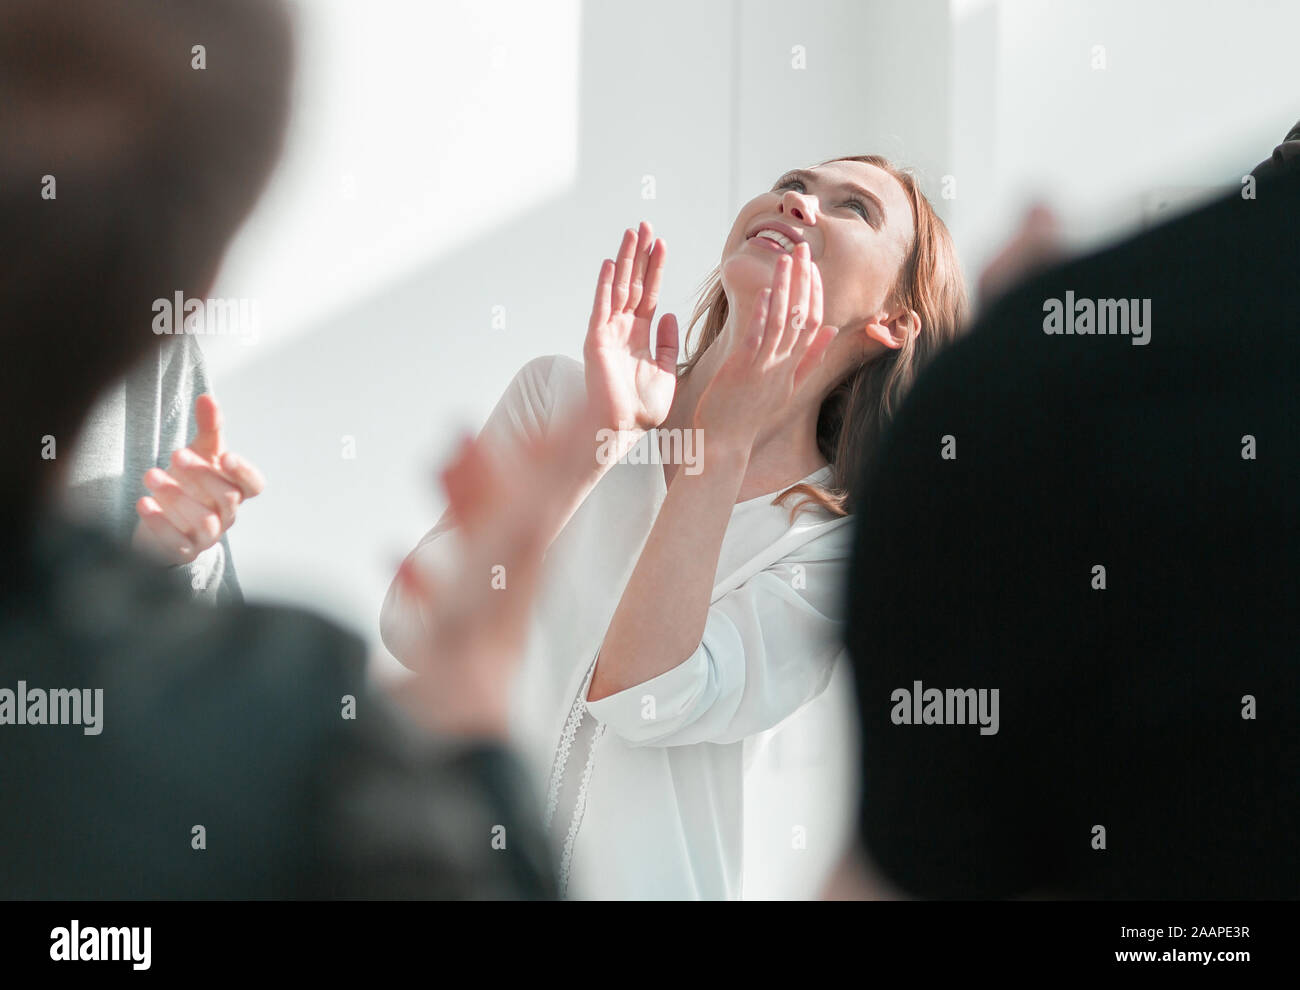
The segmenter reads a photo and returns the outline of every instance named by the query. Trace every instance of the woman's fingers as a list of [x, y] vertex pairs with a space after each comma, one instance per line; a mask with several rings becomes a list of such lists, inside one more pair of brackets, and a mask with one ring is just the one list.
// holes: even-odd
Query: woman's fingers
[[807, 325], [810, 330], [818, 330], [821, 326], [823, 315], [823, 287], [819, 267], [814, 263], [810, 262], [811, 276], [811, 282], [809, 295]]
[[614, 280], [615, 262], [606, 258], [602, 263], [598, 278], [591, 316], [588, 329], [589, 336], [608, 323], [612, 310], [612, 288]]
[[648, 255], [648, 265], [644, 282], [644, 288], [636, 312], [637, 317], [648, 319], [652, 317], [658, 304], [662, 281], [666, 254], [666, 246], [662, 239], [655, 239]]
[[803, 361], [819, 338], [819, 332], [821, 327], [822, 307], [820, 275], [816, 265], [812, 262], [806, 244], [800, 244], [796, 250], [796, 266], [798, 283], [806, 292], [797, 305], [801, 308], [797, 317], [793, 315], [796, 310], [792, 306], [791, 330], [787, 332], [787, 348], [783, 356], [787, 358], [790, 366], [797, 375]]
[[629, 228], [624, 233], [617, 258], [612, 296], [612, 312], [617, 313], [625, 310], [630, 291], [631, 277], [638, 239], [638, 232]]
[[814, 328], [808, 325], [803, 332], [799, 334], [794, 346], [790, 352], [790, 359], [797, 367], [804, 358], [814, 354], [820, 346], [823, 351], [835, 334], [835, 327], [820, 327]]
[[628, 298], [625, 305], [627, 309], [635, 311], [639, 308], [644, 290], [650, 253], [655, 241], [651, 225], [646, 221], [641, 221], [637, 233], [637, 241], [632, 268]]
[[795, 368], [793, 385], [796, 389], [810, 372], [820, 365], [828, 350], [830, 344], [838, 334], [838, 328], [827, 324], [814, 331], [810, 330], [804, 335], [808, 338], [806, 346], [799, 347], [791, 357]]
[[654, 359], [656, 364], [663, 372], [676, 373], [679, 350], [679, 330], [677, 320], [674, 314], [668, 312], [659, 320]]
[[639, 300], [635, 306], [633, 323], [628, 345], [635, 354], [650, 353], [652, 320], [657, 307], [662, 279], [665, 247], [662, 240], [654, 240], [644, 255], [647, 266], [640, 292]]
[[774, 277], [765, 325], [763, 340], [763, 356], [769, 359], [779, 353], [787, 322], [790, 291], [792, 261], [788, 255], [778, 259]]
[[809, 355], [817, 364], [824, 358], [831, 344], [838, 335], [839, 328], [831, 325], [819, 326], [817, 334], [809, 349]]
[[788, 354], [803, 336], [803, 332], [808, 324], [810, 290], [812, 283], [810, 252], [805, 241], [796, 246], [793, 258], [790, 293], [789, 331], [784, 334], [779, 355]]
[[655, 238], [651, 224], [644, 220], [638, 228], [625, 230], [616, 259], [603, 261], [600, 271], [587, 334], [589, 344], [602, 327], [609, 326], [614, 317], [621, 313], [632, 313], [634, 317], [630, 326], [628, 343], [633, 351], [649, 351], [651, 321], [659, 300], [666, 249], [663, 241]]
[[742, 352], [753, 358], [763, 352], [772, 301], [773, 289], [769, 287], [762, 290], [756, 303], [749, 325], [746, 329], [742, 341], [743, 347]]

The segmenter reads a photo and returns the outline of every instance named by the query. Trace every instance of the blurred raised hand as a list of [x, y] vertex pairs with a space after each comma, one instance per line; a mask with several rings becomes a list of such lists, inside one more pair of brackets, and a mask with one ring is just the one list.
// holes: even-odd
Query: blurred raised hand
[[409, 559], [399, 567], [398, 578], [419, 606], [426, 637], [411, 665], [417, 675], [395, 688], [398, 697], [419, 722], [440, 733], [504, 738], [506, 734], [509, 683], [524, 649], [544, 551], [569, 507], [570, 480], [591, 458], [589, 411], [579, 410], [551, 425], [542, 437], [506, 450], [492, 449], [481, 440], [465, 439], [441, 477], [456, 528], [456, 555], [450, 570], [435, 576]]
[[1034, 272], [1063, 258], [1065, 254], [1056, 217], [1046, 206], [1037, 203], [1028, 210], [1018, 230], [993, 259], [984, 268], [978, 280], [978, 289], [981, 307], [986, 308], [991, 302]]
[[152, 468], [143, 475], [143, 484], [152, 495], [141, 497], [135, 505], [139, 519], [132, 539], [135, 547], [171, 565], [188, 563], [217, 542], [234, 523], [238, 507], [246, 500], [259, 494], [266, 485], [261, 473], [252, 464], [225, 449], [220, 406], [210, 394], [202, 394], [195, 401], [196, 437], [187, 447], [174, 451], [167, 470]]

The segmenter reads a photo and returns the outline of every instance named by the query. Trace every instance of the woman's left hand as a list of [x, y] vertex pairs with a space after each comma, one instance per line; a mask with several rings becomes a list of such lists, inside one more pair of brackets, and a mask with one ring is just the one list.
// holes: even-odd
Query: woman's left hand
[[700, 398], [695, 414], [695, 427], [702, 430], [706, 445], [722, 444], [748, 452], [763, 422], [789, 402], [802, 382], [820, 364], [838, 328], [822, 324], [823, 300], [821, 277], [805, 243], [798, 244], [793, 255], [779, 258], [771, 287], [760, 292], [745, 326], [737, 328], [731, 351]]

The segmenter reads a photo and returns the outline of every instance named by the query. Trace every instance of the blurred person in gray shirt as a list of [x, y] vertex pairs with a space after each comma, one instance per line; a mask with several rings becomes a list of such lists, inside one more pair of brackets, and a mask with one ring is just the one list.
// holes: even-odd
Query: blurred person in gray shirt
[[[414, 677], [387, 692], [368, 684], [361, 641], [308, 611], [251, 606], [204, 607], [160, 569], [99, 532], [67, 520], [59, 493], [68, 485], [66, 458], [39, 456], [46, 437], [74, 437], [99, 397], [158, 346], [148, 320], [152, 301], [175, 290], [202, 299], [233, 235], [256, 201], [280, 152], [288, 112], [292, 57], [290, 24], [280, 3], [258, 0], [62, 0], [5, 0], [0, 15], [0, 326], [6, 358], [0, 372], [0, 797], [0, 897], [26, 899], [324, 898], [328, 897], [553, 898], [556, 881], [550, 852], [514, 753], [505, 745], [506, 684], [526, 626], [544, 534], [552, 524], [551, 472], [569, 470], [577, 426], [513, 454], [512, 475], [528, 480], [507, 489], [475, 443], [467, 442], [443, 477], [452, 509], [465, 523], [457, 581], [418, 588], [430, 637]], [[492, 566], [508, 568], [508, 591], [491, 588]], [[191, 68], [191, 47], [206, 47], [206, 68]], [[45, 175], [57, 176], [57, 198], [41, 197]]]

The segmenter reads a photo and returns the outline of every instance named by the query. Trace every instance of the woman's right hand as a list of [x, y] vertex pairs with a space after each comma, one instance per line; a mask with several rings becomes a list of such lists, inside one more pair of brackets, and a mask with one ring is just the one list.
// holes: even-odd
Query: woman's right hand
[[839, 329], [823, 322], [823, 288], [819, 269], [811, 259], [807, 244], [797, 244], [794, 255], [778, 258], [771, 286], [760, 292], [745, 329], [738, 331], [730, 351], [701, 396], [694, 414], [694, 427], [703, 430], [705, 443], [712, 449], [732, 449], [748, 456], [761, 424], [785, 408], [808, 375], [819, 366]]
[[658, 301], [666, 248], [663, 241], [655, 239], [650, 223], [642, 221], [638, 231], [625, 231], [616, 262], [606, 259], [601, 268], [584, 348], [586, 384], [590, 406], [602, 428], [637, 434], [658, 426], [667, 417], [675, 391], [679, 333], [675, 316], [666, 313], [659, 322], [657, 352], [652, 354], [650, 330]]

